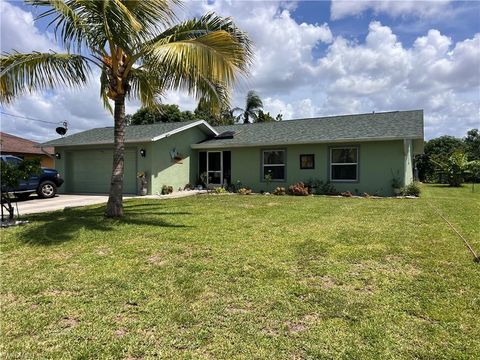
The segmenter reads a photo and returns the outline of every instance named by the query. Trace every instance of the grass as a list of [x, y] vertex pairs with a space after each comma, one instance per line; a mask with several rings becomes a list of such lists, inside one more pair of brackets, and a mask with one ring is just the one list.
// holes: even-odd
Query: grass
[[29, 225], [1, 231], [1, 359], [55, 358], [110, 358], [114, 359], [187, 358], [223, 359], [280, 358], [300, 359], [333, 358], [475, 358], [480, 352], [480, 265], [474, 263], [462, 242], [428, 204], [438, 207], [480, 253], [480, 193], [471, 194], [470, 186], [456, 189], [438, 186], [423, 186], [424, 196], [419, 199], [363, 199], [316, 197], [236, 196], [202, 196], [164, 201], [136, 200], [126, 202], [126, 217], [121, 220], [107, 220], [102, 217], [103, 206], [96, 206], [31, 216]]

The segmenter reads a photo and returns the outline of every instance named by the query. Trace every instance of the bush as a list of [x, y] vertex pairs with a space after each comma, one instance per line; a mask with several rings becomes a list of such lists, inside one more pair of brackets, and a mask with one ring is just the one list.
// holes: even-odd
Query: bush
[[317, 191], [318, 194], [321, 195], [335, 195], [338, 193], [334, 186], [334, 185], [329, 182], [327, 182], [321, 185], [321, 186]]
[[418, 182], [413, 182], [408, 185], [402, 188], [402, 195], [407, 196], [412, 196], [419, 197], [421, 192], [421, 190]]
[[324, 183], [322, 180], [314, 179], [310, 179], [304, 184], [308, 187], [310, 195], [311, 194], [322, 195], [337, 195], [338, 193], [333, 185], [329, 182], [328, 181]]
[[455, 151], [447, 160], [430, 160], [436, 165], [436, 171], [440, 177], [441, 180], [445, 180], [452, 187], [460, 187], [464, 181], [465, 176], [469, 173], [469, 164], [468, 160], [467, 155], [461, 152]]
[[196, 188], [190, 183], [189, 183], [185, 185], [183, 190], [193, 190]]
[[276, 188], [273, 193], [275, 195], [285, 195], [286, 193], [286, 191], [284, 187], [276, 187]]
[[288, 191], [290, 195], [299, 196], [305, 196], [309, 195], [309, 188], [302, 182], [300, 182], [290, 186], [289, 187]]
[[163, 185], [161, 190], [161, 194], [164, 195], [171, 194], [173, 191], [173, 186], [171, 186]]
[[252, 190], [248, 188], [240, 188], [237, 192], [238, 194], [243, 195], [250, 195], [252, 192]]
[[215, 188], [215, 193], [218, 194], [222, 194], [227, 192], [227, 190], [223, 187], [219, 187]]

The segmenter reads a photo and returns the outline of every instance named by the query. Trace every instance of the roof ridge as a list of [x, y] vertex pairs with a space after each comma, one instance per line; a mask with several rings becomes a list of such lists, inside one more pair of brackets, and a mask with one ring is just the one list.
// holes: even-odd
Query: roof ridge
[[184, 121], [172, 122], [164, 122], [162, 121], [149, 124], [128, 125], [125, 126], [127, 127], [134, 127], [149, 126], [163, 124], [183, 124], [195, 122], [201, 121], [204, 119], [197, 119], [193, 120]]
[[27, 141], [33, 143], [38, 144], [39, 142], [29, 139], [24, 138], [19, 136], [4, 132], [0, 132], [0, 136], [12, 137], [15, 138], [19, 139], [23, 141]]
[[410, 110], [400, 110], [392, 111], [374, 112], [355, 114], [351, 114], [333, 115], [323, 116], [304, 118], [289, 119], [278, 121], [262, 122], [258, 122], [246, 124], [242, 123], [241, 124], [223, 125], [219, 125], [215, 127], [240, 126], [268, 124], [283, 123], [293, 121], [317, 120], [333, 118], [346, 117], [353, 117], [369, 115], [379, 115], [395, 113], [404, 113], [408, 112], [425, 111], [422, 109], [412, 109]]

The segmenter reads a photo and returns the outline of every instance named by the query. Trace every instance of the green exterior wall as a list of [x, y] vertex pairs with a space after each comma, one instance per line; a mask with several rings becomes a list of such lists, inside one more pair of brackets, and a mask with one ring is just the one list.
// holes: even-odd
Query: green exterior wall
[[[163, 185], [172, 185], [175, 191], [189, 183], [196, 184], [198, 162], [197, 153], [191, 149], [190, 145], [205, 140], [206, 134], [197, 126], [154, 142], [131, 144], [126, 145], [128, 163], [126, 163], [125, 173], [128, 177], [129, 189], [133, 180], [136, 184], [136, 191], [139, 192], [139, 185], [135, 175], [139, 172], [145, 172], [148, 180], [148, 194], [160, 194]], [[61, 159], [55, 159], [55, 166], [65, 181], [64, 185], [59, 189], [60, 193], [74, 192], [76, 171], [79, 177], [78, 169], [73, 171], [75, 159], [82, 172], [88, 171], [90, 193], [107, 193], [109, 186], [109, 177], [105, 178], [105, 172], [111, 173], [113, 156], [108, 156], [108, 160], [105, 159], [105, 152], [112, 153], [112, 146], [104, 145], [90, 145], [88, 146], [64, 147], [56, 147], [54, 151], [60, 153]], [[184, 157], [181, 162], [173, 162], [169, 152], [174, 149]], [[140, 156], [140, 149], [146, 149], [146, 157]]]
[[[332, 182], [337, 191], [350, 191], [355, 194], [392, 195], [393, 191], [391, 186], [392, 178], [397, 177], [404, 185], [413, 181], [413, 155], [422, 151], [418, 146], [424, 144], [419, 141], [401, 140], [351, 143], [317, 144], [212, 149], [208, 151], [231, 151], [231, 175], [232, 183], [241, 182], [243, 187], [249, 187], [256, 191], [273, 191], [277, 185], [286, 187], [297, 182], [315, 179], [325, 182], [329, 180], [329, 153], [331, 147], [353, 146], [358, 147], [359, 161], [359, 176], [356, 182]], [[193, 127], [154, 142], [127, 144], [126, 149], [130, 154], [125, 174], [129, 177], [128, 181], [130, 189], [134, 180], [137, 192], [139, 187], [136, 177], [137, 172], [146, 172], [149, 194], [160, 194], [163, 185], [172, 186], [175, 191], [189, 183], [198, 184], [198, 150], [192, 150], [190, 145], [199, 143], [208, 137], [201, 127]], [[86, 168], [91, 176], [91, 193], [105, 193], [109, 186], [109, 178], [104, 175], [111, 172], [111, 158], [105, 159], [105, 152], [111, 153], [112, 145], [88, 145], [90, 146], [58, 147], [54, 150], [62, 155], [60, 159], [55, 159], [55, 167], [65, 180], [65, 184], [59, 189], [60, 193], [72, 192], [76, 174], [72, 168], [75, 159], [82, 159], [76, 162]], [[273, 181], [268, 186], [262, 178], [262, 150], [281, 149], [286, 150], [286, 180], [281, 182]], [[313, 154], [315, 158], [315, 169], [300, 169], [300, 154]], [[184, 158], [180, 162], [172, 161], [170, 152], [174, 149]], [[140, 156], [140, 149], [146, 149], [146, 157]], [[83, 167], [77, 175], [86, 171]]]
[[[339, 144], [316, 144], [267, 147], [253, 147], [222, 149], [231, 151], [232, 173], [232, 183], [240, 181], [244, 187], [249, 187], [256, 191], [273, 191], [276, 186], [286, 187], [297, 182], [317, 179], [326, 182], [329, 178], [329, 147], [356, 146], [359, 150], [359, 174], [357, 182], [332, 182], [337, 191], [350, 191], [357, 194], [367, 193], [373, 195], [392, 195], [393, 191], [391, 184], [393, 176], [397, 177], [404, 183], [411, 183], [412, 176], [411, 161], [406, 161], [406, 156], [411, 160], [412, 146], [410, 141], [410, 151], [408, 155], [404, 154], [404, 143], [402, 140], [386, 141]], [[267, 149], [286, 149], [286, 182], [272, 181], [269, 188], [262, 178], [261, 164], [261, 152]], [[315, 169], [300, 169], [300, 154], [315, 154]]]
[[[174, 190], [183, 189], [187, 183], [196, 184], [198, 161], [197, 152], [191, 149], [191, 144], [197, 143], [206, 139], [206, 135], [199, 127], [194, 127], [171, 136], [152, 143], [150, 154], [147, 152], [147, 159], [150, 165], [150, 171], [149, 171], [151, 187], [150, 194], [160, 194], [163, 185], [173, 186]], [[174, 148], [184, 159], [179, 163], [172, 161], [170, 153]]]

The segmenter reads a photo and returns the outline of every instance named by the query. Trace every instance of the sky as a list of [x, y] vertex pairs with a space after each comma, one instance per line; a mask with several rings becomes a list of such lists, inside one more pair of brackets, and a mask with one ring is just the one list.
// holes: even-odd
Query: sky
[[[443, 135], [464, 136], [470, 128], [480, 128], [480, 1], [412, 1], [372, 1], [368, 0], [346, 1], [209, 1], [188, 1], [178, 16], [182, 20], [214, 11], [221, 16], [231, 16], [239, 28], [247, 32], [254, 43], [255, 57], [248, 78], [239, 81], [233, 92], [232, 106], [243, 106], [246, 93], [250, 90], [256, 90], [264, 101], [264, 109], [274, 116], [281, 112], [284, 120], [333, 115], [416, 109], [424, 109], [426, 139]], [[103, 108], [99, 96], [98, 76], [93, 76], [85, 88], [78, 90], [63, 89], [21, 96], [12, 105], [0, 107], [1, 112], [53, 122], [68, 121], [68, 134], [93, 128], [114, 125], [111, 114]], [[19, 1], [0, 0], [1, 52], [9, 52], [13, 49], [21, 52], [61, 50], [56, 42], [51, 28], [46, 28], [46, 21], [34, 22], [40, 11]], [[39, 141], [57, 138], [54, 128], [58, 125], [17, 118], [1, 114], [1, 131]], [[179, 105], [182, 110], [195, 110], [196, 100], [186, 93], [171, 92], [161, 101]], [[141, 106], [137, 100], [127, 103], [127, 113], [133, 113]]]

